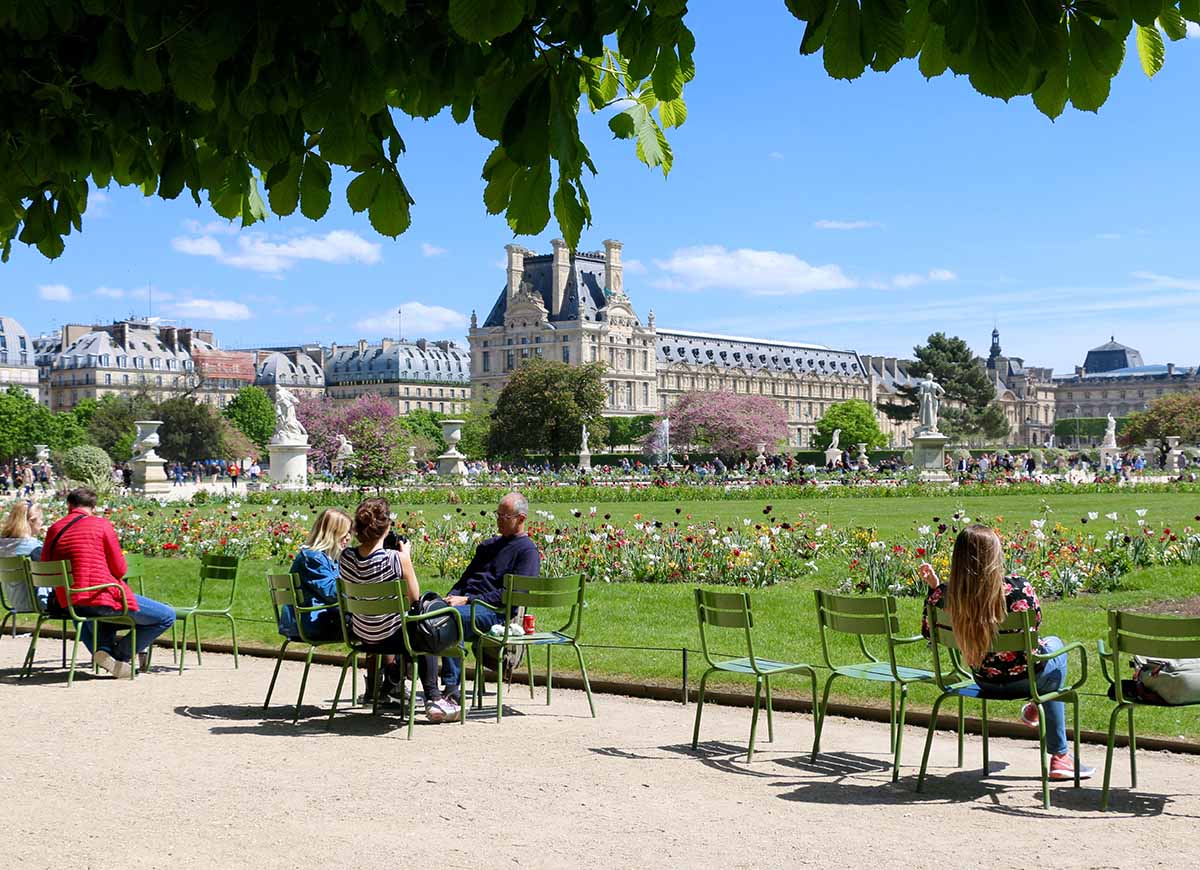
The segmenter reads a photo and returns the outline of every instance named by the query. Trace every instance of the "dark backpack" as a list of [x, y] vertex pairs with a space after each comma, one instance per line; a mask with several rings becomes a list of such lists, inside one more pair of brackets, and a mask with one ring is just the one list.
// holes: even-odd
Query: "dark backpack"
[[432, 654], [437, 654], [458, 644], [462, 639], [450, 605], [434, 592], [427, 592], [409, 607], [409, 616], [419, 616], [444, 610], [448, 611], [443, 615], [411, 623], [407, 627], [409, 642], [414, 652]]

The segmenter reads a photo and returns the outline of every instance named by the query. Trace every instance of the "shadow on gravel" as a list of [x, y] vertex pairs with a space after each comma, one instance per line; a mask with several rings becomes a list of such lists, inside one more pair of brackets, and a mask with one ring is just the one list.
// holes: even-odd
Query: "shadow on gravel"
[[[264, 711], [261, 705], [218, 705], [205, 706], [180, 705], [175, 708], [175, 715], [201, 721], [231, 723], [211, 725], [210, 733], [219, 735], [302, 736], [325, 734], [348, 736], [377, 736], [407, 729], [407, 720], [399, 709], [380, 708], [378, 715], [371, 714], [369, 705], [354, 707], [341, 706], [332, 722], [328, 718], [329, 709], [307, 704], [302, 707], [299, 723], [293, 724], [294, 706], [277, 705]], [[495, 722], [495, 707], [484, 708], [467, 713], [467, 721]], [[440, 725], [450, 727], [458, 722], [432, 723], [418, 713], [415, 728]], [[505, 706], [504, 717], [520, 717], [525, 715]]]
[[[34, 685], [50, 685], [61, 684], [65, 689], [68, 678], [68, 672], [56, 665], [51, 669], [38, 669], [36, 662], [31, 676], [25, 677], [20, 677], [20, 668], [6, 669], [0, 669], [0, 683], [4, 684], [29, 686]], [[75, 678], [76, 682], [86, 681], [96, 679], [113, 679], [107, 674], [93, 675], [89, 664], [87, 668], [77, 667]]]

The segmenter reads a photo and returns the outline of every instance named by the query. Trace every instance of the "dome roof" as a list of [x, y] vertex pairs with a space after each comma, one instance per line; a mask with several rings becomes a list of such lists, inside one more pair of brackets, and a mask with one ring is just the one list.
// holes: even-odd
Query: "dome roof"
[[19, 322], [9, 316], [0, 316], [0, 364], [27, 366], [34, 366], [34, 346], [29, 334]]
[[1113, 371], [1121, 369], [1138, 368], [1145, 364], [1139, 351], [1119, 343], [1112, 337], [1110, 341], [1090, 350], [1085, 357], [1084, 368], [1088, 373], [1100, 373]]
[[297, 352], [295, 361], [281, 352], [272, 352], [260, 360], [256, 374], [255, 383], [261, 386], [274, 385], [323, 387], [325, 382], [324, 373], [320, 366], [307, 354]]

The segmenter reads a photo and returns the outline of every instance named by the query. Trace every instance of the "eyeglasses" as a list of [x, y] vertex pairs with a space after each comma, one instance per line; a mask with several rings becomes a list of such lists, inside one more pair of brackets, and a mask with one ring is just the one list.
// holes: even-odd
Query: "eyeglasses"
[[511, 514], [507, 514], [497, 511], [496, 515], [498, 519], [507, 520], [513, 520], [521, 518], [521, 515]]

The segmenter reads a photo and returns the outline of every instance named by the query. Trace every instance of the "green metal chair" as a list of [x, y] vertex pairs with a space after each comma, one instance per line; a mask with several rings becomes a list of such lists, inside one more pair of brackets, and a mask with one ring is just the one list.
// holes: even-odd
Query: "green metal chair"
[[[810, 665], [759, 658], [755, 653], [752, 631], [753, 625], [750, 596], [745, 592], [714, 592], [698, 588], [694, 590], [702, 653], [709, 666], [700, 679], [692, 744], [693, 749], [697, 749], [707, 678], [716, 671], [754, 676], [755, 692], [747, 757], [747, 762], [752, 761], [760, 706], [764, 694], [767, 714], [768, 740], [774, 742], [771, 676], [789, 673], [806, 673], [811, 680], [814, 721], [818, 715], [816, 670]], [[709, 650], [708, 633], [710, 629], [727, 629], [744, 634], [746, 656], [738, 658], [715, 660]]]
[[[903, 666], [897, 663], [896, 652], [899, 647], [924, 641], [923, 636], [900, 636], [895, 596], [866, 596], [838, 594], [815, 590], [816, 607], [822, 654], [825, 665], [831, 671], [823, 690], [812, 753], [814, 762], [819, 751], [831, 685], [839, 677], [889, 683], [890, 692], [890, 749], [894, 756], [892, 781], [898, 781], [908, 686], [915, 683], [931, 683], [934, 678], [932, 671]], [[847, 665], [835, 665], [831, 659], [827, 635], [829, 631], [854, 636], [866, 661]], [[882, 660], [873, 654], [866, 645], [866, 637], [881, 637], [886, 645], [886, 660]], [[897, 689], [899, 689], [899, 708], [897, 712]]]
[[[1074, 747], [1076, 766], [1074, 786], [1079, 788], [1079, 715], [1077, 691], [1087, 680], [1087, 655], [1082, 643], [1074, 642], [1050, 653], [1038, 653], [1038, 628], [1030, 622], [1029, 612], [1010, 613], [999, 627], [989, 652], [1023, 652], [1029, 665], [1029, 693], [1018, 698], [997, 698], [982, 691], [969, 672], [963, 668], [959, 656], [959, 649], [948, 611], [927, 604], [926, 615], [934, 658], [936, 681], [941, 693], [933, 705], [916, 791], [922, 791], [939, 707], [946, 698], [955, 697], [959, 700], [959, 766], [962, 766], [962, 706], [964, 698], [975, 698], [981, 702], [981, 728], [983, 743], [983, 766], [985, 775], [989, 772], [988, 727], [988, 701], [1034, 703], [1039, 711], [1038, 729], [1042, 777], [1043, 807], [1050, 808], [1044, 704], [1055, 700], [1072, 705]], [[1079, 650], [1081, 659], [1080, 676], [1071, 684], [1058, 690], [1044, 693], [1037, 688], [1035, 664], [1066, 655], [1069, 650]]]
[[[111, 624], [129, 628], [131, 648], [136, 650], [136, 637], [137, 627], [128, 609], [128, 601], [123, 587], [116, 583], [97, 584], [87, 587], [73, 588], [70, 561], [30, 562], [31, 584], [36, 587], [64, 588], [67, 604], [66, 611], [75, 628], [68, 680], [68, 687], [73, 685], [80, 639], [80, 629], [85, 624], [91, 624], [94, 642], [98, 639], [98, 627], [102, 624]], [[72, 596], [81, 593], [106, 588], [116, 588], [123, 604], [121, 611], [109, 616], [91, 616], [81, 615], [76, 612]], [[48, 620], [59, 620], [61, 615], [39, 614], [26, 660], [24, 671], [26, 675], [31, 674], [37, 641], [42, 623]], [[137, 671], [137, 655], [131, 659], [130, 680], [135, 678]], [[97, 673], [96, 659], [93, 654], [92, 670]]]
[[[309, 637], [304, 627], [303, 615], [338, 609], [336, 604], [309, 606], [301, 606], [297, 603], [302, 599], [299, 574], [283, 574], [267, 573], [267, 580], [277, 627], [281, 624], [281, 608], [290, 606], [295, 614], [296, 634], [288, 635], [280, 631], [283, 642], [279, 649], [276, 663], [263, 707], [268, 709], [287, 646], [291, 643], [307, 644], [308, 648], [302, 680], [296, 704], [293, 725], [298, 721], [314, 651], [317, 647], [343, 644], [343, 639], [319, 639]], [[352, 701], [357, 691], [357, 670], [352, 668]]]
[[[137, 595], [145, 597], [145, 557], [140, 554], [125, 554], [127, 569], [125, 574], [122, 578], [129, 587], [135, 589]], [[146, 663], [148, 671], [150, 666], [154, 648], [154, 643], [146, 650], [147, 656]], [[173, 661], [176, 661], [177, 654], [173, 644]]]
[[[473, 707], [481, 706], [485, 687], [481, 651], [489, 648], [495, 650], [498, 661], [502, 661], [507, 647], [526, 647], [528, 662], [530, 697], [534, 697], [532, 646], [546, 646], [546, 704], [550, 705], [552, 689], [551, 649], [556, 646], [571, 646], [576, 654], [592, 717], [596, 715], [590, 684], [579, 641], [585, 592], [585, 580], [582, 574], [560, 577], [529, 577], [511, 574], [505, 576], [501, 605], [498, 609], [479, 600], [472, 600], [470, 615], [472, 625], [478, 625], [475, 619], [476, 606], [486, 608], [505, 617], [503, 636], [495, 636], [479, 631], [472, 647], [475, 660], [473, 695]], [[531, 634], [513, 634], [507, 615], [522, 607], [528, 610], [538, 608], [570, 609], [566, 620], [559, 629]], [[497, 723], [502, 719], [503, 703], [503, 673], [497, 673]]]
[[[382, 654], [374, 651], [354, 636], [349, 623], [352, 616], [400, 615], [404, 650], [410, 664], [407, 730], [407, 739], [412, 739], [416, 713], [415, 704], [418, 667], [417, 656], [426, 654], [412, 651], [408, 633], [408, 625], [444, 615], [444, 611], [436, 611], [416, 616], [409, 615], [404, 586], [401, 581], [387, 581], [375, 583], [347, 583], [340, 577], [337, 583], [340, 610], [346, 618], [342, 623], [343, 639], [349, 651], [344, 660], [328, 721], [332, 726], [347, 668], [353, 668], [356, 657], [360, 655], [375, 656], [372, 715], [377, 715], [382, 672]], [[437, 655], [462, 658], [463, 652], [461, 646], [455, 645]], [[452, 616], [458, 627], [458, 636], [462, 637], [461, 618], [457, 610], [451, 609]], [[460, 724], [466, 724], [466, 706], [460, 704]]]
[[[177, 622], [172, 627], [173, 650], [177, 642], [176, 628], [179, 627], [179, 673], [183, 673], [187, 639], [187, 628], [190, 620], [193, 630], [197, 665], [202, 665], [198, 617], [224, 618], [229, 623], [232, 636], [234, 665], [238, 668], [238, 647], [236, 622], [231, 612], [235, 598], [240, 560], [236, 557], [226, 556], [204, 555], [201, 560], [196, 601], [194, 605], [174, 607]], [[211, 602], [205, 602], [205, 591], [227, 583], [227, 595], [216, 594]]]
[[30, 649], [20, 672], [26, 673], [42, 622], [50, 620], [60, 620], [62, 624], [62, 666], [66, 668], [66, 628], [69, 621], [63, 614], [51, 614], [49, 608], [42, 605], [32, 580], [31, 561], [27, 556], [0, 557], [0, 604], [7, 610], [4, 619], [0, 621], [0, 633], [2, 633], [4, 621], [11, 617], [13, 636], [16, 636], [18, 616], [30, 616], [37, 619], [37, 631], [31, 635]]
[[1102, 673], [1109, 686], [1109, 696], [1117, 703], [1110, 717], [1101, 808], [1108, 809], [1111, 774], [1117, 721], [1123, 711], [1127, 716], [1130, 759], [1131, 788], [1136, 788], [1136, 737], [1134, 727], [1134, 710], [1140, 706], [1154, 706], [1127, 694], [1133, 687], [1119, 678], [1121, 655], [1135, 655], [1156, 659], [1200, 658], [1200, 619], [1165, 616], [1150, 616], [1119, 611], [1108, 611], [1109, 636], [1107, 644], [1102, 638], [1098, 643]]

